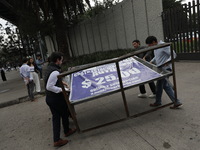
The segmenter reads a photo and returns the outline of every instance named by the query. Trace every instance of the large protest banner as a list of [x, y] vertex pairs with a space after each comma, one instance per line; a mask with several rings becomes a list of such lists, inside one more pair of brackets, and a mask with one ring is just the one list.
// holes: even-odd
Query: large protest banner
[[[91, 68], [77, 72], [72, 74], [71, 91], [69, 101], [74, 102], [87, 99], [96, 96], [120, 89], [119, 81], [117, 71], [116, 65], [115, 63], [111, 63], [109, 64], [103, 65]], [[123, 84], [123, 88], [135, 85], [155, 79], [161, 76], [162, 75], [158, 73], [144, 65], [138, 61], [131, 57], [126, 59], [119, 62], [120, 70]]]

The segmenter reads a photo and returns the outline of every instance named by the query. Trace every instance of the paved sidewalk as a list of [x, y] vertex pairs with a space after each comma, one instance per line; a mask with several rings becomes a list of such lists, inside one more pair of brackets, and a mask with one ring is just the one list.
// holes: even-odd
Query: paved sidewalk
[[[176, 72], [178, 92], [178, 96], [182, 101], [184, 105], [181, 109], [176, 110], [172, 110], [167, 107], [140, 117], [131, 119], [105, 127], [84, 133], [77, 133], [67, 138], [70, 140], [70, 143], [58, 149], [83, 150], [164, 150], [168, 149], [173, 150], [199, 150], [200, 144], [200, 121], [199, 117], [200, 111], [199, 91], [200, 87], [200, 62], [176, 62]], [[53, 150], [52, 133], [51, 114], [49, 109], [45, 102], [45, 97], [38, 97], [38, 101], [34, 102], [27, 101], [19, 104], [6, 107], [0, 109], [0, 150]], [[124, 117], [125, 115], [120, 94], [115, 94], [78, 105], [75, 107], [79, 124], [82, 130], [83, 129], [101, 124], [106, 122]], [[126, 95], [129, 109], [131, 115], [150, 109], [149, 104], [155, 100], [149, 98], [143, 99], [137, 98], [138, 88], [134, 88], [126, 91]], [[26, 96], [27, 91], [21, 84], [22, 80], [14, 81], [16, 76], [13, 72], [13, 75], [8, 75], [8, 83], [12, 84], [14, 87], [6, 85], [6, 83], [0, 82], [0, 91], [6, 89], [10, 89], [9, 92], [0, 93], [0, 101], [9, 101], [12, 92], [16, 97], [21, 96]], [[163, 99], [163, 104], [171, 102], [164, 92]], [[150, 94], [149, 86], [147, 84], [146, 88], [148, 93]], [[21, 92], [18, 88], [23, 87]], [[71, 127], [73, 123], [70, 119]], [[18, 94], [13, 91], [18, 91]]]

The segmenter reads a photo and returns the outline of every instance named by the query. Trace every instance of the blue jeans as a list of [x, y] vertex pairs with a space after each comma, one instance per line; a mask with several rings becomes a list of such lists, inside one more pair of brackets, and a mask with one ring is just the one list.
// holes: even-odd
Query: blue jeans
[[169, 84], [167, 79], [166, 78], [159, 80], [158, 79], [156, 86], [156, 101], [155, 103], [157, 104], [161, 104], [161, 99], [163, 91], [163, 88], [173, 103], [174, 102], [176, 104], [180, 104], [180, 100], [177, 99], [177, 102], [175, 99], [175, 94], [173, 89], [170, 84]]

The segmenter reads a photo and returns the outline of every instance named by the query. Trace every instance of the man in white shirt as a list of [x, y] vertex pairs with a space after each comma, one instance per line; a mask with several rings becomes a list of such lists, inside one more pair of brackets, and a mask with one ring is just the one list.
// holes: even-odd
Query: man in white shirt
[[62, 126], [63, 124], [64, 133], [66, 137], [76, 132], [76, 129], [73, 129], [69, 128], [69, 118], [68, 120], [69, 114], [68, 107], [65, 100], [64, 96], [62, 92], [61, 84], [59, 82], [57, 77], [60, 73], [61, 69], [61, 65], [63, 60], [63, 54], [59, 52], [53, 52], [50, 57], [51, 59], [51, 61], [48, 66], [46, 70], [45, 76], [44, 78], [46, 90], [46, 102], [50, 109], [52, 114], [53, 128], [53, 133], [54, 147], [59, 147], [64, 145], [68, 143], [68, 140], [64, 140], [60, 138], [60, 129], [61, 125], [60, 123], [62, 117]]
[[24, 81], [27, 87], [28, 93], [28, 95], [31, 101], [34, 101], [34, 92], [33, 94], [34, 90], [34, 86], [33, 77], [31, 76], [29, 66], [27, 65], [28, 61], [28, 59], [26, 58], [23, 59], [23, 64], [20, 68], [20, 74]]

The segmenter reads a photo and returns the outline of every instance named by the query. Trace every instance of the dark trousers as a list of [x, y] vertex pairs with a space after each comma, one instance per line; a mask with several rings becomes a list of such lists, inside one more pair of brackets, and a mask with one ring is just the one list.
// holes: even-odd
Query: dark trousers
[[64, 130], [65, 135], [69, 130], [69, 121], [68, 116], [69, 118], [68, 108], [64, 98], [62, 96], [54, 97], [50, 96], [46, 96], [46, 102], [50, 109], [52, 114], [53, 131], [53, 138], [54, 142], [58, 141], [60, 138], [61, 121], [62, 118], [62, 123]]
[[43, 68], [39, 69], [40, 79], [44, 78], [43, 77], [42, 73], [42, 69]]
[[[156, 87], [154, 83], [155, 82], [151, 82], [150, 81], [149, 86], [153, 94], [156, 94]], [[139, 87], [141, 95], [142, 94], [146, 93], [145, 86], [146, 85], [140, 85]]]
[[34, 86], [35, 86], [33, 81], [34, 80], [30, 81], [29, 82], [27, 85], [28, 95], [30, 99], [30, 100], [34, 100]]

